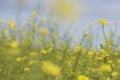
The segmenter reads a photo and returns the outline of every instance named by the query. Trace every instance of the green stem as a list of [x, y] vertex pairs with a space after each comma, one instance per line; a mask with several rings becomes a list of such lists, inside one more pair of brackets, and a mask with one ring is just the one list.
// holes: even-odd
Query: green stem
[[[76, 70], [77, 65], [80, 54], [79, 52], [76, 57], [75, 62], [73, 66], [73, 72], [77, 71]], [[80, 46], [81, 46], [85, 38], [84, 36], [80, 44]]]
[[105, 40], [108, 46], [108, 43], [107, 38], [105, 34], [104, 25], [102, 25], [102, 30], [104, 37]]

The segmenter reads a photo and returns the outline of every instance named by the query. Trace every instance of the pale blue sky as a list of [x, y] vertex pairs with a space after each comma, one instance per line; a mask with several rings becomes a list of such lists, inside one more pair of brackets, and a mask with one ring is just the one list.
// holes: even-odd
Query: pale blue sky
[[[119, 13], [120, 15], [120, 0], [82, 0], [84, 4], [85, 8], [85, 12], [83, 16], [82, 15], [83, 19], [87, 20], [92, 19], [92, 20], [96, 19], [95, 20], [99, 18], [106, 18], [110, 20], [120, 20], [119, 17], [120, 17]], [[14, 16], [16, 12], [17, 4], [16, 5], [17, 0], [0, 0], [0, 18], [6, 18], [6, 19], [10, 18], [14, 18], [16, 16]], [[24, 17], [30, 13], [30, 12], [36, 8], [36, 1], [38, 0], [32, 0], [34, 1], [30, 0], [26, 0], [29, 2], [28, 4], [24, 3], [22, 4], [23, 8], [22, 10], [23, 10]]]

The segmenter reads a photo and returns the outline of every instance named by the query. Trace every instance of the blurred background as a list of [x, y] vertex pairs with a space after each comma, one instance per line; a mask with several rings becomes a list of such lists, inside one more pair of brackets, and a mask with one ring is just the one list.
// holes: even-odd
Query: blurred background
[[[105, 18], [111, 21], [112, 20], [119, 20], [120, 8], [120, 1], [118, 0], [80, 0], [82, 1], [78, 4], [82, 5], [81, 4], [83, 5], [84, 3], [84, 7], [82, 7], [84, 10], [84, 15], [83, 15], [80, 17], [82, 22], [87, 23], [89, 22], [98, 20], [100, 18]], [[47, 5], [48, 3], [52, 1], [53, 0], [0, 0], [0, 18], [8, 19], [12, 18], [16, 18], [16, 15], [21, 13], [21, 18], [21, 19], [25, 19], [29, 17], [27, 16], [29, 16], [31, 12], [37, 9], [42, 5], [45, 4]], [[19, 11], [20, 13], [18, 13]]]
[[[114, 24], [115, 22], [116, 32], [117, 34], [120, 31], [118, 25], [119, 27], [120, 13], [120, 0], [74, 0], [74, 2], [76, 2], [78, 6], [78, 11], [82, 11], [77, 15], [77, 17], [76, 21], [72, 23], [72, 29], [76, 28], [77, 27], [83, 27], [79, 31], [75, 33], [75, 37], [78, 36], [79, 36], [84, 32], [86, 31], [87, 33], [87, 27], [91, 22], [95, 27], [94, 26], [93, 31], [100, 37], [96, 36], [97, 40], [98, 38], [97, 43], [100, 42], [101, 44], [102, 40], [101, 39], [103, 35], [102, 34], [100, 31], [100, 28], [98, 24], [98, 19], [107, 19], [109, 22], [110, 23]], [[26, 22], [31, 15], [32, 10], [33, 11], [37, 11], [41, 13], [39, 14], [43, 16], [41, 17], [46, 17], [46, 16], [45, 12], [49, 11], [50, 5], [50, 3], [55, 1], [57, 0], [0, 0], [0, 19], [5, 19], [5, 21], [12, 19], [16, 20], [22, 20], [22, 22]], [[106, 26], [105, 30], [109, 30], [108, 26], [107, 28]], [[69, 24], [71, 22], [68, 22], [68, 26]]]

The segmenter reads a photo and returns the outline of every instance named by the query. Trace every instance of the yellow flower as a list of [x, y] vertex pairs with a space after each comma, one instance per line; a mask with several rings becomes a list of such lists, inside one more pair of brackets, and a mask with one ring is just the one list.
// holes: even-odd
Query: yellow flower
[[101, 19], [103, 20], [98, 20], [98, 23], [103, 25], [107, 25], [108, 23], [109, 22], [105, 19]]
[[120, 59], [118, 59], [117, 62], [120, 63]]
[[23, 60], [21, 59], [23, 58], [20, 57], [16, 58], [17, 63], [18, 62], [21, 62]]
[[82, 46], [76, 46], [74, 50], [77, 54], [78, 51], [79, 53], [82, 48]]
[[88, 53], [89, 56], [92, 56], [94, 53], [94, 51], [90, 50]]
[[100, 49], [100, 53], [105, 54], [106, 54], [106, 51], [104, 49]]
[[32, 13], [35, 17], [36, 16], [39, 14], [37, 11], [33, 11]]
[[45, 28], [41, 29], [40, 28], [40, 33], [43, 35], [47, 35], [48, 34], [48, 30]]
[[41, 53], [43, 54], [47, 54], [48, 53], [47, 50], [43, 49], [41, 49]]
[[8, 25], [10, 28], [14, 28], [16, 25], [14, 21], [12, 20], [10, 20], [8, 24]]
[[28, 64], [31, 65], [37, 62], [36, 60], [30, 60]]
[[25, 67], [24, 70], [25, 71], [29, 71], [31, 69], [29, 67]]
[[110, 77], [107, 77], [106, 80], [111, 80]]
[[33, 56], [37, 56], [37, 53], [33, 52], [31, 52], [30, 55]]
[[106, 64], [104, 66], [103, 64], [100, 68], [101, 71], [104, 72], [111, 72], [112, 70], [111, 66]]
[[78, 75], [78, 80], [89, 80], [89, 77], [88, 77], [81, 75], [79, 77]]
[[77, 3], [76, 3], [72, 0], [59, 0], [61, 1], [58, 0], [58, 2], [54, 3], [53, 6], [55, 9], [54, 8], [54, 13], [56, 13], [61, 16], [63, 16], [67, 17], [65, 16], [69, 17], [77, 14], [78, 13], [79, 13], [80, 8], [78, 11], [78, 7]]
[[13, 48], [17, 48], [18, 46], [18, 42], [14, 41], [13, 40], [10, 44], [10, 47]]
[[102, 61], [103, 61], [103, 58], [101, 57], [97, 57], [97, 60]]
[[56, 76], [60, 74], [61, 68], [58, 66], [54, 64], [50, 61], [44, 61], [42, 64], [42, 68], [43, 72], [44, 72], [51, 75]]
[[87, 37], [89, 34], [88, 33], [84, 33], [84, 37]]
[[117, 72], [112, 72], [111, 76], [112, 74], [112, 77], [116, 77], [120, 74]]

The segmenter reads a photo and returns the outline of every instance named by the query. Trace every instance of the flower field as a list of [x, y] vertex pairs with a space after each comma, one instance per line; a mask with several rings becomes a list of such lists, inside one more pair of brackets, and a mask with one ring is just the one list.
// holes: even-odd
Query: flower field
[[[72, 28], [71, 27], [72, 23], [76, 21], [76, 17], [72, 15], [78, 15], [79, 11], [75, 10], [76, 6], [73, 8], [70, 3], [65, 2], [61, 0], [62, 1], [58, 4], [54, 2], [50, 5], [53, 7], [53, 12], [49, 13], [49, 17], [44, 17], [40, 15], [43, 13], [36, 10], [32, 12], [31, 11], [31, 16], [28, 18], [26, 22], [22, 21], [19, 21], [11, 19], [7, 21], [3, 20], [5, 19], [0, 19], [0, 80], [119, 80], [120, 78], [120, 34], [115, 32], [115, 28], [114, 30], [116, 24], [112, 24], [106, 19], [101, 19], [97, 21], [99, 23], [95, 23], [99, 26], [96, 26], [92, 23], [88, 24], [87, 29], [80, 34], [78, 34], [78, 38], [74, 33], [78, 31], [79, 33], [79, 28], [75, 29], [75, 31], [70, 31], [74, 29]], [[101, 28], [100, 29], [99, 31], [101, 35], [102, 35], [101, 40], [102, 43], [96, 43], [97, 41], [96, 35], [94, 34], [94, 30], [91, 30], [95, 27]], [[65, 29], [65, 23], [63, 24], [61, 23], [66, 22], [66, 24], [70, 24], [70, 26]], [[106, 27], [110, 29], [109, 33], [106, 31]], [[49, 12], [47, 12], [43, 14], [46, 15]]]

